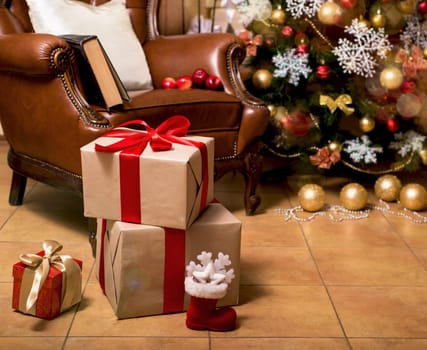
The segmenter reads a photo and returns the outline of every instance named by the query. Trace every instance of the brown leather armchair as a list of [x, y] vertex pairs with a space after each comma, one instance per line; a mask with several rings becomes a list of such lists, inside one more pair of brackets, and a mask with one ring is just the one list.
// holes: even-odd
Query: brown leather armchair
[[[246, 178], [244, 201], [247, 214], [252, 214], [261, 202], [256, 192], [262, 165], [259, 140], [267, 125], [269, 113], [264, 103], [249, 94], [240, 79], [239, 66], [246, 53], [242, 44], [234, 35], [217, 33], [189, 35], [160, 36], [157, 26], [158, 0], [127, 0], [127, 5], [134, 29], [143, 46], [153, 81], [154, 89], [147, 92], [133, 94], [131, 102], [125, 102], [123, 107], [109, 112], [101, 107], [87, 102], [81, 86], [81, 81], [68, 44], [60, 38], [52, 35], [34, 33], [28, 14], [28, 9], [25, 0], [5, 0], [0, 8], [0, 118], [5, 137], [9, 144], [8, 163], [13, 172], [9, 201], [13, 206], [22, 204], [27, 178], [82, 193], [80, 147], [98, 137], [119, 124], [130, 119], [144, 119], [154, 128], [168, 117], [178, 114], [187, 116], [191, 122], [191, 134], [215, 137], [215, 180], [229, 171], [240, 171]], [[221, 78], [224, 86], [224, 92], [196, 89], [185, 90], [165, 90], [160, 87], [163, 77], [190, 74], [199, 66]]]

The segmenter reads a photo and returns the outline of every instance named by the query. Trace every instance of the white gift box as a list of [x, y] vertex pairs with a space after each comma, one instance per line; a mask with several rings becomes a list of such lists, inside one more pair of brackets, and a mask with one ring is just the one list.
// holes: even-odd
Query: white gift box
[[198, 216], [213, 198], [214, 144], [214, 139], [209, 137], [189, 136], [180, 138], [188, 141], [201, 143], [206, 146], [206, 154], [204, 158], [198, 147], [174, 143], [171, 150], [165, 151], [153, 151], [148, 144], [139, 157], [139, 166], [129, 168], [120, 151], [112, 153], [99, 152], [95, 150], [95, 144], [107, 146], [117, 141], [117, 137], [108, 137], [104, 136], [97, 139], [81, 148], [82, 172], [84, 204], [84, 215], [88, 217], [101, 218], [182, 229], [187, 228]]

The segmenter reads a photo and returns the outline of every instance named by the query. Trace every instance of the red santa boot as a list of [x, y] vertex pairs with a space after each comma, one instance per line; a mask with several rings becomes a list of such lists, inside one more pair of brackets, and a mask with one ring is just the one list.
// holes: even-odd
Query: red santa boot
[[211, 253], [202, 252], [198, 257], [203, 265], [196, 265], [192, 262], [187, 267], [187, 276], [185, 280], [185, 290], [191, 297], [189, 306], [187, 310], [186, 326], [191, 329], [199, 330], [228, 331], [235, 329], [236, 323], [236, 312], [232, 307], [216, 308], [217, 301], [226, 295], [229, 284], [234, 277], [234, 273], [233, 268], [226, 272], [223, 266], [231, 264], [227, 256], [220, 253], [219, 258], [212, 262], [211, 257]]

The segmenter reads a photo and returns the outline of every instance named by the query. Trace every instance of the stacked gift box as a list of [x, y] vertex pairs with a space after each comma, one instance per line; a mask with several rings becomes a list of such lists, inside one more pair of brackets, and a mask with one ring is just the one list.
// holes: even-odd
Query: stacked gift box
[[184, 291], [185, 267], [188, 262], [195, 259], [203, 251], [228, 254], [233, 265], [235, 276], [225, 297], [219, 301], [218, 306], [237, 305], [239, 295], [240, 249], [241, 222], [221, 204], [213, 201], [214, 141], [211, 137], [185, 136], [190, 122], [184, 117], [178, 116], [169, 119], [155, 130], [142, 121], [130, 121], [81, 148], [85, 216], [97, 219], [97, 241], [96, 264], [97, 276], [101, 287], [110, 302], [117, 317], [126, 318], [184, 311], [188, 307], [189, 297]]

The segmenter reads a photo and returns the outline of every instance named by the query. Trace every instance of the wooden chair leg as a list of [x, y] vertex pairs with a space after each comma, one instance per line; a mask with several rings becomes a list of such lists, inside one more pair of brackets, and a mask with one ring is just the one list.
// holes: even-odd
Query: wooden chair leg
[[14, 171], [12, 175], [12, 179], [11, 184], [9, 196], [9, 204], [15, 206], [22, 205], [26, 187], [27, 181], [27, 177], [21, 175]]
[[245, 187], [245, 198], [244, 196], [246, 215], [253, 215], [259, 206], [261, 202], [260, 196], [256, 194], [256, 189], [260, 181], [261, 176], [262, 172], [262, 157], [260, 153], [258, 147], [252, 152], [247, 153], [244, 159], [245, 168], [244, 170], [244, 174], [246, 182]]

